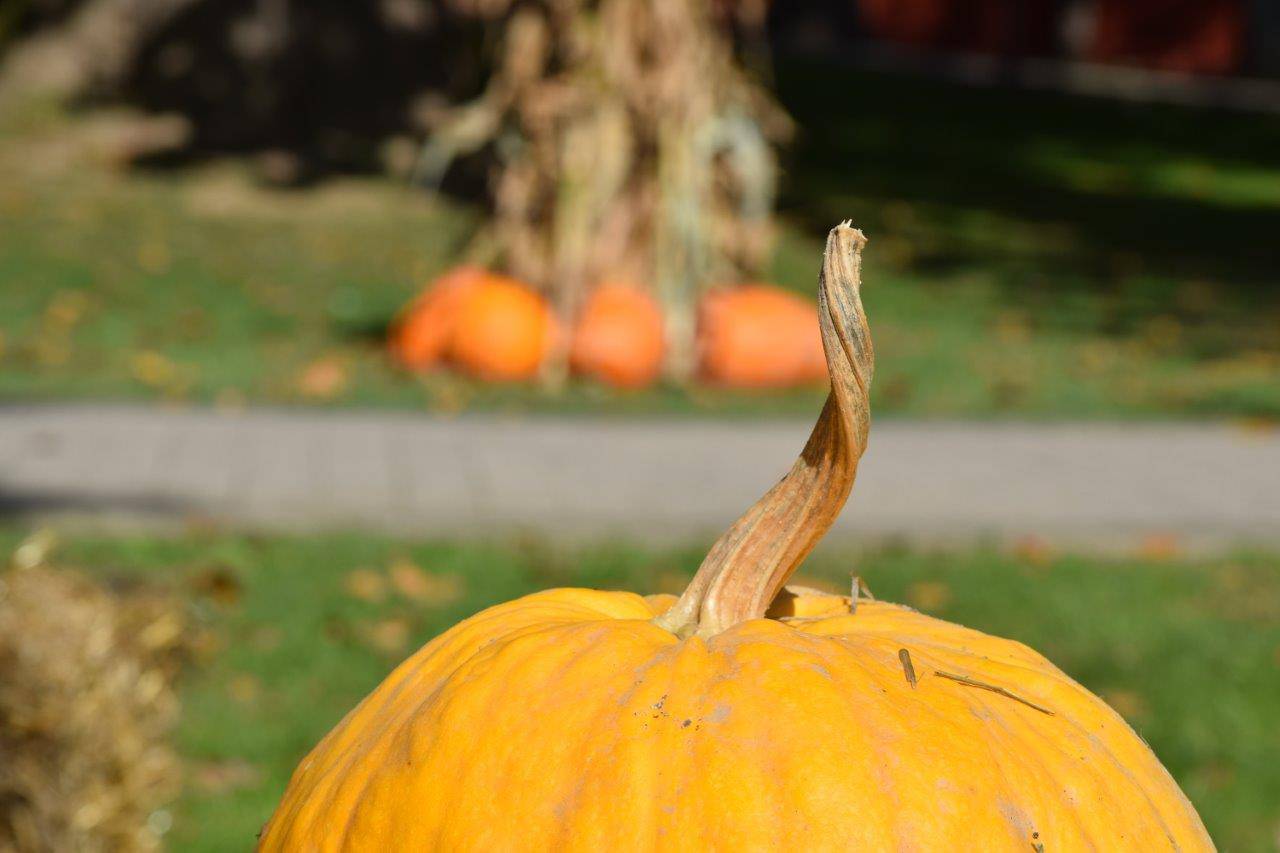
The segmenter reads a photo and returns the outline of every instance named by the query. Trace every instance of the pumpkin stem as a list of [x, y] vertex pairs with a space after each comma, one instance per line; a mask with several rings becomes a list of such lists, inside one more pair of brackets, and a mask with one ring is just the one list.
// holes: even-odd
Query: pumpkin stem
[[845, 221], [829, 232], [818, 289], [819, 320], [831, 383], [831, 392], [804, 449], [789, 473], [731, 526], [712, 547], [689, 586], [671, 609], [654, 620], [655, 624], [680, 636], [716, 634], [740, 622], [763, 617], [771, 601], [836, 519], [853, 487], [857, 466], [867, 442], [870, 418], [868, 393], [874, 366], [872, 343], [859, 294], [861, 251], [866, 241], [862, 233]]

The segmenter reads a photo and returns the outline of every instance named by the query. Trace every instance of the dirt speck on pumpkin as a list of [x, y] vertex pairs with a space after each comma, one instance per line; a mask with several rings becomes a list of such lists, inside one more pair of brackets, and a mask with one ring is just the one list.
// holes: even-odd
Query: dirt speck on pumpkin
[[731, 712], [731, 707], [726, 703], [721, 702], [717, 704], [710, 714], [704, 718], [706, 722], [717, 723], [721, 723], [728, 719]]
[[1032, 823], [1024, 811], [1017, 805], [1001, 798], [997, 803], [997, 807], [1002, 817], [1019, 833], [1028, 836], [1034, 831]]

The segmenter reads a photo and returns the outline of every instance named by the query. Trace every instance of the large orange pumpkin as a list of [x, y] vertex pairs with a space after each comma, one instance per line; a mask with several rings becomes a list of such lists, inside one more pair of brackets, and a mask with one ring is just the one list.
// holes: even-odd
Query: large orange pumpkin
[[516, 280], [491, 274], [473, 288], [459, 304], [450, 350], [451, 359], [461, 370], [481, 379], [493, 381], [509, 381], [529, 379], [537, 374], [553, 343], [555, 326], [550, 307], [539, 294]]
[[394, 358], [406, 367], [416, 370], [427, 369], [434, 366], [447, 355], [456, 325], [459, 306], [469, 293], [489, 275], [484, 269], [471, 266], [459, 266], [438, 277], [405, 310], [394, 325], [390, 339], [390, 351]]
[[699, 307], [698, 330], [699, 370], [703, 378], [715, 384], [752, 388], [782, 387], [820, 381], [827, 374], [821, 336], [812, 303], [794, 294], [769, 285], [749, 284], [713, 290], [704, 297]]
[[1197, 814], [1148, 747], [1114, 711], [1035, 652], [1020, 644], [930, 618], [903, 607], [782, 586], [835, 518], [849, 493], [868, 434], [873, 352], [858, 293], [861, 233], [841, 224], [829, 237], [820, 285], [820, 318], [832, 383], [831, 395], [800, 458], [789, 473], [720, 538], [681, 598], [577, 589], [550, 590], [491, 608], [449, 630], [403, 663], [301, 762], [261, 839], [265, 851], [531, 850], [951, 850], [1016, 851], [1213, 849]]
[[634, 287], [613, 283], [606, 283], [594, 288], [579, 313], [572, 335], [570, 358], [572, 368], [580, 374], [593, 377], [618, 387], [637, 388], [651, 384], [661, 371], [665, 349], [664, 318], [660, 307], [650, 295]]

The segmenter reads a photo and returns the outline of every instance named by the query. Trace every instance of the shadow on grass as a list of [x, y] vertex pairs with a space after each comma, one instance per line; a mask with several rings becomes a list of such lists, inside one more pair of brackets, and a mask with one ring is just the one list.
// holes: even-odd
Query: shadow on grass
[[[1092, 332], [1123, 334], [1151, 314], [1168, 313], [1190, 322], [1208, 317], [1231, 327], [1224, 348], [1277, 345], [1274, 336], [1249, 334], [1262, 312], [1280, 320], [1280, 243], [1273, 237], [1280, 229], [1280, 117], [1106, 101], [1038, 92], [964, 89], [934, 81], [845, 70], [806, 61], [785, 61], [778, 70], [779, 94], [803, 130], [789, 157], [783, 212], [816, 236], [840, 219], [852, 217], [890, 249], [901, 271], [926, 279], [978, 273], [991, 279], [1009, 305], [1046, 305], [1074, 288], [1107, 298], [1110, 303], [1104, 317], [1088, 319]], [[1199, 279], [1200, 290], [1177, 288]]]

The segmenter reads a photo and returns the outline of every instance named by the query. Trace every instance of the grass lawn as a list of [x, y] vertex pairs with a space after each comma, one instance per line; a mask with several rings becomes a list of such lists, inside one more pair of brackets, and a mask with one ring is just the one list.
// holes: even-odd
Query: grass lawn
[[[73, 537], [60, 544], [54, 561], [105, 577], [142, 577], [182, 590], [212, 638], [211, 652], [195, 665], [183, 684], [184, 714], [177, 740], [188, 766], [185, 794], [176, 809], [172, 848], [217, 851], [246, 848], [272, 808], [299, 757], [410, 650], [480, 608], [539, 588], [569, 585], [677, 592], [702, 557], [698, 550], [657, 551], [619, 543], [567, 551], [532, 540], [470, 545], [398, 541], [352, 535], [299, 538], [252, 537], [206, 533], [176, 539]], [[1121, 711], [1158, 753], [1196, 804], [1220, 848], [1234, 851], [1272, 851], [1280, 828], [1280, 597], [1279, 556], [1249, 555], [1198, 561], [1107, 560], [988, 552], [933, 554], [893, 551], [853, 554], [821, 550], [801, 572], [807, 580], [846, 586], [851, 572], [863, 576], [877, 595], [1034, 646]], [[392, 579], [408, 563], [426, 572], [430, 582], [398, 587]], [[0, 553], [9, 553], [22, 531], [0, 530]]]
[[[930, 416], [1280, 416], [1280, 164], [1280, 118], [1222, 114], [1034, 94], [949, 88], [935, 83], [784, 62], [778, 90], [802, 129], [787, 159], [780, 240], [771, 276], [788, 287], [813, 292], [822, 236], [833, 222], [850, 216], [871, 235], [866, 294], [881, 366], [874, 391], [877, 412]], [[382, 405], [453, 411], [465, 407], [633, 412], [812, 411], [821, 390], [759, 396], [670, 388], [623, 395], [580, 384], [555, 397], [530, 388], [485, 388], [444, 376], [413, 378], [388, 367], [378, 346], [382, 330], [397, 308], [464, 246], [479, 214], [468, 206], [422, 196], [386, 178], [348, 176], [295, 192], [259, 188], [244, 163], [216, 162], [169, 170], [126, 169], [118, 163], [132, 130], [118, 114], [99, 111], [74, 116], [50, 103], [11, 101], [0, 115], [0, 398], [92, 397]]]

